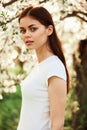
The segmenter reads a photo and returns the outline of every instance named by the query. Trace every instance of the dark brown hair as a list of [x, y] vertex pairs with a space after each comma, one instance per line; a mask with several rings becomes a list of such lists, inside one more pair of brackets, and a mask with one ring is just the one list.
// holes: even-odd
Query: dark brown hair
[[57, 35], [53, 20], [52, 19], [51, 14], [43, 7], [40, 6], [36, 7], [30, 6], [28, 7], [22, 11], [22, 13], [20, 15], [18, 20], [20, 24], [20, 20], [24, 17], [26, 16], [30, 16], [37, 20], [46, 27], [48, 27], [50, 25], [54, 26], [53, 27], [53, 32], [49, 37], [49, 44], [52, 51], [55, 55], [59, 57], [60, 61], [61, 60], [65, 67], [67, 76], [67, 93], [69, 90], [69, 77], [67, 69], [66, 64], [65, 58], [62, 50], [61, 43]]

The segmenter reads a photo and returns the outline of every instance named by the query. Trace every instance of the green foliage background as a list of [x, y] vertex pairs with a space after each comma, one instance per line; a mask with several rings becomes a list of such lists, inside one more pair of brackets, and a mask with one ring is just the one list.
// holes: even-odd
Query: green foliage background
[[17, 92], [15, 93], [10, 93], [12, 94], [7, 93], [3, 94], [4, 98], [3, 100], [0, 100], [0, 130], [16, 130], [17, 128], [18, 123], [19, 119], [20, 112], [21, 102], [21, 94], [20, 87], [21, 86], [17, 85]]

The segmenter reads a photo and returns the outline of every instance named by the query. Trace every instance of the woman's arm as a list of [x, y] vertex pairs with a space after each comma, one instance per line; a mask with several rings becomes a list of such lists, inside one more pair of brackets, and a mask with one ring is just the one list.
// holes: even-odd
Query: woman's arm
[[50, 109], [51, 123], [52, 127], [51, 125], [51, 130], [63, 130], [64, 124], [64, 115], [66, 103], [66, 98], [67, 90], [66, 81], [65, 81], [62, 79], [55, 76], [54, 76], [50, 78], [49, 77], [48, 83], [48, 87], [49, 85], [48, 89], [50, 104]]

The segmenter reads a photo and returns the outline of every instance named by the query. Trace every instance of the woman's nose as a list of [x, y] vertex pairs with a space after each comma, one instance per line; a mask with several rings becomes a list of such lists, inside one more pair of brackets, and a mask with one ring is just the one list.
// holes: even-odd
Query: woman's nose
[[31, 34], [29, 30], [26, 30], [25, 37], [31, 37]]

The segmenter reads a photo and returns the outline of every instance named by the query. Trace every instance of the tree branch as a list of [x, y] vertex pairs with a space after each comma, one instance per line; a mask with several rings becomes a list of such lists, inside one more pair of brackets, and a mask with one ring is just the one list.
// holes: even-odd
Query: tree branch
[[40, 3], [39, 4], [45, 3], [50, 0], [42, 0], [38, 2]]
[[84, 18], [78, 15], [76, 15], [76, 16], [85, 22], [87, 22], [87, 20]]
[[[74, 11], [71, 13], [69, 13], [65, 16], [60, 18], [60, 20], [64, 20], [65, 18], [72, 17], [77, 17], [84, 21], [85, 22], [87, 22], [87, 20], [84, 18], [87, 17], [87, 13], [79, 11]], [[84, 15], [82, 16], [78, 15], [80, 14]]]
[[7, 19], [7, 23], [9, 23], [13, 21], [14, 20], [19, 17], [19, 14], [14, 17], [8, 20]]
[[5, 9], [5, 7], [10, 5], [13, 4], [13, 3], [19, 1], [17, 0], [12, 0], [6, 3], [2, 3], [2, 5]]
[[[11, 22], [20, 16], [19, 15], [18, 13], [16, 16], [6, 21], [6, 24]], [[0, 20], [0, 27], [2, 23]]]

